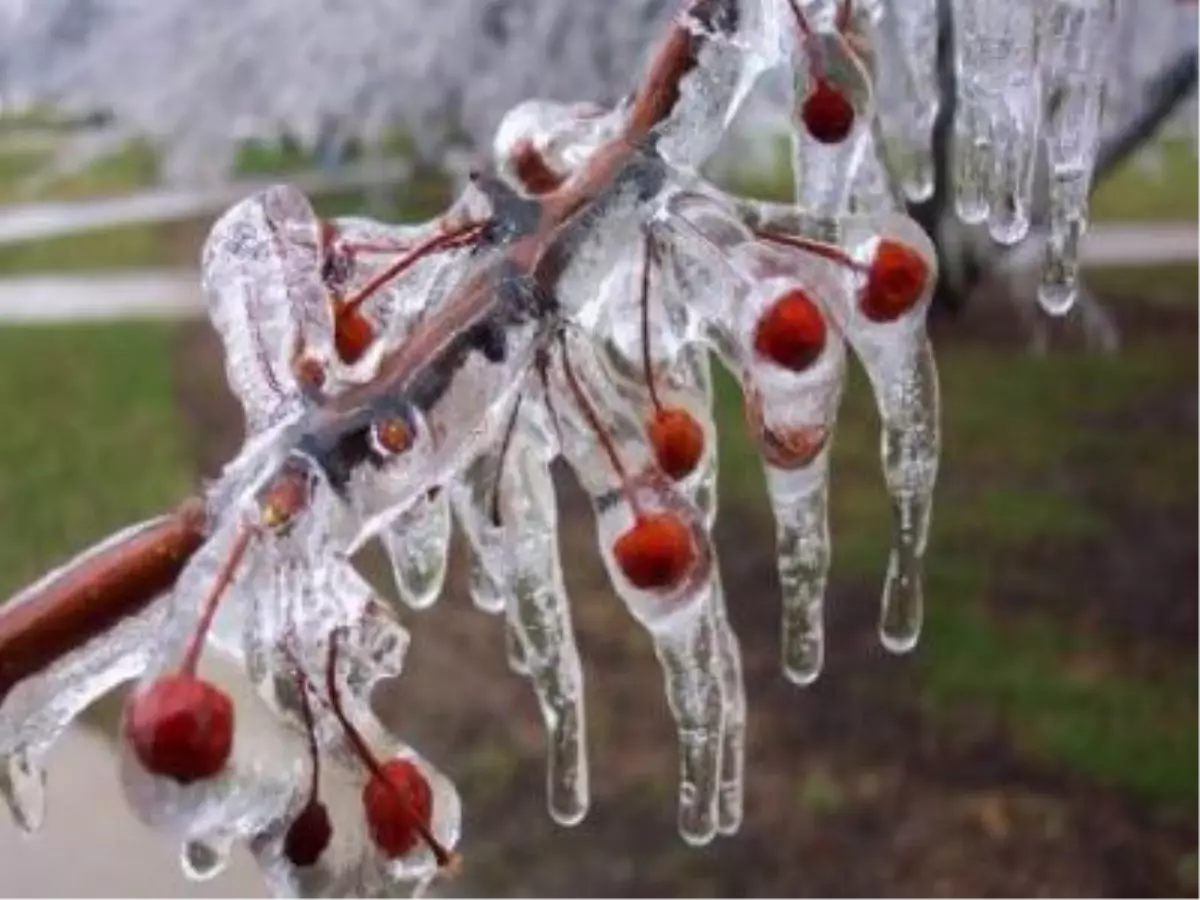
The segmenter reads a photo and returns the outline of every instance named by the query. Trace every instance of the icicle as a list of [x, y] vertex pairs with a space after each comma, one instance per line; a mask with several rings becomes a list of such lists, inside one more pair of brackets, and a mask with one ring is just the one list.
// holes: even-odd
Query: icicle
[[513, 600], [508, 604], [507, 631], [511, 631], [538, 698], [548, 734], [547, 801], [551, 817], [561, 825], [576, 825], [586, 814], [590, 798], [585, 735], [582, 670], [573, 631], [560, 560], [557, 529], [558, 521], [553, 484], [546, 455], [520, 436], [511, 444], [504, 483], [506, 500], [501, 514], [505, 541], [511, 552], [505, 585]]
[[[889, 153], [889, 161], [898, 162], [899, 176], [905, 193], [912, 202], [923, 202], [933, 195], [935, 185], [932, 129], [941, 104], [937, 70], [938, 0], [884, 0], [885, 15], [872, 46], [889, 64], [880, 66], [880, 76], [877, 80], [882, 115], [895, 119], [895, 150]], [[882, 97], [889, 92], [897, 94], [894, 102], [885, 102]]]
[[426, 609], [438, 600], [445, 581], [451, 534], [450, 507], [448, 493], [439, 488], [434, 488], [383, 530], [380, 537], [390, 559], [399, 596], [413, 609]]
[[1105, 80], [1104, 66], [1107, 60], [1115, 19], [1115, 0], [1054, 0], [1041, 11], [1044, 47], [1047, 111], [1044, 139], [1049, 169], [1049, 232], [1038, 298], [1044, 310], [1055, 315], [1065, 315], [1072, 307], [1075, 301], [1081, 239], [1086, 231], [1091, 180], [1099, 140]]
[[228, 865], [232, 848], [232, 838], [226, 837], [221, 839], [193, 840], [185, 841], [181, 849], [181, 867], [186, 877], [194, 881], [207, 881], [219, 875]]
[[[870, 273], [857, 289], [845, 326], [846, 336], [868, 373], [883, 422], [881, 452], [885, 481], [895, 512], [894, 542], [883, 593], [880, 631], [883, 644], [897, 653], [911, 648], [917, 640], [922, 618], [921, 571], [939, 452], [939, 404], [936, 368], [924, 322], [938, 271], [933, 246], [918, 225], [901, 215], [844, 220], [845, 245], [854, 257], [869, 266]], [[904, 298], [904, 304], [892, 305], [888, 298]]]
[[987, 219], [990, 236], [1004, 244], [1016, 244], [1029, 233], [1034, 171], [1042, 113], [1042, 91], [1037, 20], [1038, 0], [958, 0], [955, 7], [959, 105], [956, 121], [957, 202], [960, 215], [967, 223]]
[[829, 479], [827, 451], [823, 448], [812, 461], [801, 469], [783, 469], [770, 465], [766, 466], [768, 490], [777, 524], [776, 550], [782, 598], [781, 654], [784, 674], [791, 682], [803, 686], [811, 683], [819, 676], [824, 660], [824, 603], [831, 554], [827, 512]]
[[653, 632], [655, 649], [664, 670], [668, 703], [675, 718], [680, 746], [679, 831], [684, 840], [699, 847], [713, 839], [718, 829], [718, 798], [722, 782], [723, 714], [722, 684], [719, 675], [720, 657], [714, 620], [711, 610], [673, 628]]

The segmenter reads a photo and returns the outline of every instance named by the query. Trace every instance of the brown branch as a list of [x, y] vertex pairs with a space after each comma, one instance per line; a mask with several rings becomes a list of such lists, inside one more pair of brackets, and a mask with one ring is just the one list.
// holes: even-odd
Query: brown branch
[[[0, 608], [0, 701], [16, 685], [136, 614], [173, 585], [187, 562], [204, 542], [208, 525], [201, 500], [192, 500], [168, 517], [64, 573], [18, 605]], [[566, 223], [603, 193], [652, 130], [672, 113], [680, 98], [680, 81], [696, 67], [704, 37], [675, 22], [655, 58], [645, 82], [635, 96], [625, 132], [599, 149], [577, 174], [541, 199], [542, 217], [535, 234], [514, 243], [504, 258], [531, 275]], [[470, 324], [479, 319], [494, 301], [495, 268], [471, 276], [438, 313], [425, 319], [402, 345], [382, 359], [377, 378], [326, 401], [332, 418], [396, 387]], [[726, 0], [694, 0], [687, 12], [704, 23], [733, 8]], [[474, 237], [473, 225], [463, 224], [464, 231], [436, 237], [425, 253]], [[375, 288], [416, 260], [411, 255], [378, 275], [368, 287]], [[372, 292], [368, 289], [346, 302], [355, 305]], [[330, 242], [334, 234], [327, 228], [322, 241]]]
[[56, 661], [137, 614], [174, 585], [181, 572], [205, 539], [207, 523], [203, 501], [192, 497], [171, 514], [67, 570], [21, 602], [0, 607], [0, 701], [22, 680], [42, 672]]

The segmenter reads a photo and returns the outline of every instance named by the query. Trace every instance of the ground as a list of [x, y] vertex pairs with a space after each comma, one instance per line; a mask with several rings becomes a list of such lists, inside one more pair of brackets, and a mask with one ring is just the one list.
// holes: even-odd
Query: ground
[[[945, 401], [945, 459], [929, 567], [929, 617], [924, 642], [910, 658], [890, 657], [875, 642], [874, 619], [886, 543], [886, 510], [875, 468], [875, 424], [861, 377], [852, 386], [837, 447], [829, 666], [819, 682], [805, 691], [787, 685], [778, 672], [773, 538], [758, 478], [725, 478], [726, 500], [718, 533], [732, 618], [745, 654], [751, 711], [745, 824], [739, 835], [702, 850], [687, 849], [674, 832], [675, 742], [651, 648], [603, 584], [587, 506], [564, 480], [564, 551], [586, 677], [594, 800], [589, 818], [573, 831], [559, 828], [544, 814], [541, 734], [532, 692], [505, 667], [500, 623], [471, 608], [463, 588], [465, 561], [457, 552], [451, 589], [433, 612], [405, 616], [416, 637], [406, 677], [379, 702], [409, 740], [446, 766], [465, 794], [469, 886], [483, 895], [1170, 895], [1195, 892], [1196, 774], [1196, 312], [1167, 297], [1112, 298], [1130, 343], [1118, 359], [1094, 358], [1066, 350], [1043, 362], [996, 338], [1003, 321], [984, 313], [936, 326]], [[237, 443], [238, 411], [224, 395], [215, 340], [203, 325], [181, 333], [177, 380], [201, 469], [211, 473]], [[722, 393], [726, 473], [748, 471], [735, 398]]]
[[[407, 674], [378, 698], [403, 735], [447, 769], [463, 792], [469, 892], [507, 895], [1195, 895], [1197, 890], [1197, 516], [1197, 274], [1189, 269], [1104, 277], [1097, 289], [1119, 318], [1127, 347], [1116, 357], [1094, 357], [1060, 345], [1045, 360], [1030, 357], [1004, 308], [972, 307], [962, 318], [934, 322], [944, 399], [944, 457], [928, 566], [928, 627], [911, 656], [889, 657], [874, 639], [874, 621], [887, 544], [887, 511], [878, 472], [876, 422], [861, 374], [854, 372], [836, 443], [828, 667], [818, 684], [803, 690], [786, 685], [777, 668], [778, 619], [771, 525], [734, 392], [721, 382], [723, 510], [717, 534], [733, 622], [742, 642], [750, 703], [746, 820], [740, 834], [699, 851], [686, 848], [674, 832], [675, 748], [658, 669], [647, 641], [603, 584], [589, 514], [568, 480], [562, 484], [563, 538], [575, 619], [586, 670], [593, 804], [585, 823], [568, 831], [552, 824], [544, 810], [541, 730], [531, 689], [505, 667], [500, 622], [471, 608], [463, 590], [463, 554], [457, 545], [450, 590], [434, 611], [404, 616], [416, 636]], [[125, 324], [0, 330], [0, 410], [7, 427], [0, 449], [0, 596], [124, 522], [164, 509], [226, 460], [239, 441], [239, 416], [224, 388], [218, 345], [207, 327]], [[193, 261], [200, 229], [190, 225], [5, 250], [0, 272]], [[89, 717], [93, 727], [110, 731], [116, 706], [110, 700]]]

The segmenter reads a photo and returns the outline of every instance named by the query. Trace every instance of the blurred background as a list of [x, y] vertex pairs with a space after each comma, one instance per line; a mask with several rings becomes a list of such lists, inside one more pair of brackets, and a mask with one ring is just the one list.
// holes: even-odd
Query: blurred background
[[[889, 512], [879, 470], [877, 417], [861, 370], [853, 369], [835, 443], [828, 663], [819, 682], [801, 691], [780, 676], [773, 524], [733, 381], [719, 380], [723, 507], [717, 531], [732, 622], [742, 641], [750, 703], [746, 819], [740, 834], [691, 850], [675, 834], [676, 744], [649, 641], [608, 592], [596, 552], [590, 513], [580, 493], [563, 478], [563, 550], [586, 679], [594, 802], [587, 820], [571, 831], [554, 826], [544, 811], [541, 725], [531, 690], [506, 668], [501, 623], [470, 607], [462, 548], [456, 545], [450, 590], [433, 611], [405, 616], [415, 638], [406, 677], [379, 700], [403, 734], [456, 780], [465, 800], [466, 879], [449, 889], [473, 895], [879, 895], [1194, 896], [1197, 891], [1197, 178], [1193, 52], [1173, 102], [1104, 173], [1095, 195], [1083, 310], [1066, 324], [1034, 317], [1028, 253], [986, 266], [990, 274], [959, 283], [931, 316], [943, 391], [943, 458], [928, 559], [926, 631], [914, 654], [892, 658], [878, 646], [874, 623], [889, 541]], [[198, 251], [218, 211], [266, 179], [295, 180], [313, 193], [322, 215], [369, 213], [398, 221], [431, 217], [453, 196], [456, 158], [471, 141], [429, 147], [402, 125], [322, 140], [229, 121], [229, 165], [189, 181], [175, 145], [110, 125], [126, 121], [97, 101], [85, 116], [68, 90], [59, 104], [41, 98], [17, 63], [14, 13], [8, 55], [0, 57], [0, 256], [0, 598], [118, 526], [164, 509], [218, 471], [241, 443], [241, 414], [225, 388], [219, 342], [199, 311]], [[108, 745], [119, 706], [105, 701], [52, 757], [48, 825], [33, 842], [0, 827], [0, 894], [260, 894], [245, 858], [212, 884], [188, 885], [177, 871], [175, 853], [120, 809]], [[759, 196], [784, 198], [792, 191], [775, 117], [752, 103], [714, 168], [714, 177]], [[100, 27], [79, 14], [77, 4], [45, 46], [70, 49]], [[630, 30], [652, 36], [664, 3]]]

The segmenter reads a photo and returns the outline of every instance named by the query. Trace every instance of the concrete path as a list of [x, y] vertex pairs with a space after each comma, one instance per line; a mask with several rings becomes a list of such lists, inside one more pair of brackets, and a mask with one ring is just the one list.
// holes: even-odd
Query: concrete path
[[194, 189], [179, 188], [154, 190], [104, 199], [85, 201], [46, 202], [0, 206], [0, 245], [58, 237], [125, 225], [176, 221], [219, 212], [244, 197], [269, 185], [284, 182], [295, 185], [307, 194], [314, 195], [344, 190], [354, 190], [407, 180], [412, 166], [404, 160], [389, 160], [384, 162], [356, 165], [333, 171], [313, 171]]
[[[41, 322], [138, 317], [167, 318], [193, 317], [202, 314], [203, 306], [198, 273], [191, 270], [164, 270], [60, 276], [41, 276], [0, 279], [0, 322]], [[1084, 262], [1088, 267], [1103, 268], [1186, 263], [1196, 260], [1200, 233], [1193, 223], [1149, 225], [1103, 225], [1092, 228], [1085, 241]], [[1009, 266], [1039, 265], [1042, 243], [1033, 237], [1010, 257]]]
[[0, 809], [0, 897], [269, 897], [249, 855], [239, 848], [227, 870], [210, 882], [196, 883], [185, 878], [180, 868], [178, 846], [147, 828], [133, 817], [120, 793], [112, 746], [106, 738], [78, 725], [56, 746], [50, 758], [46, 823], [41, 831], [30, 837], [19, 832]]
[[203, 304], [198, 272], [191, 270], [162, 270], [62, 276], [34, 276], [0, 280], [0, 321], [20, 322], [70, 321], [121, 318], [169, 318], [194, 317], [201, 313]]

